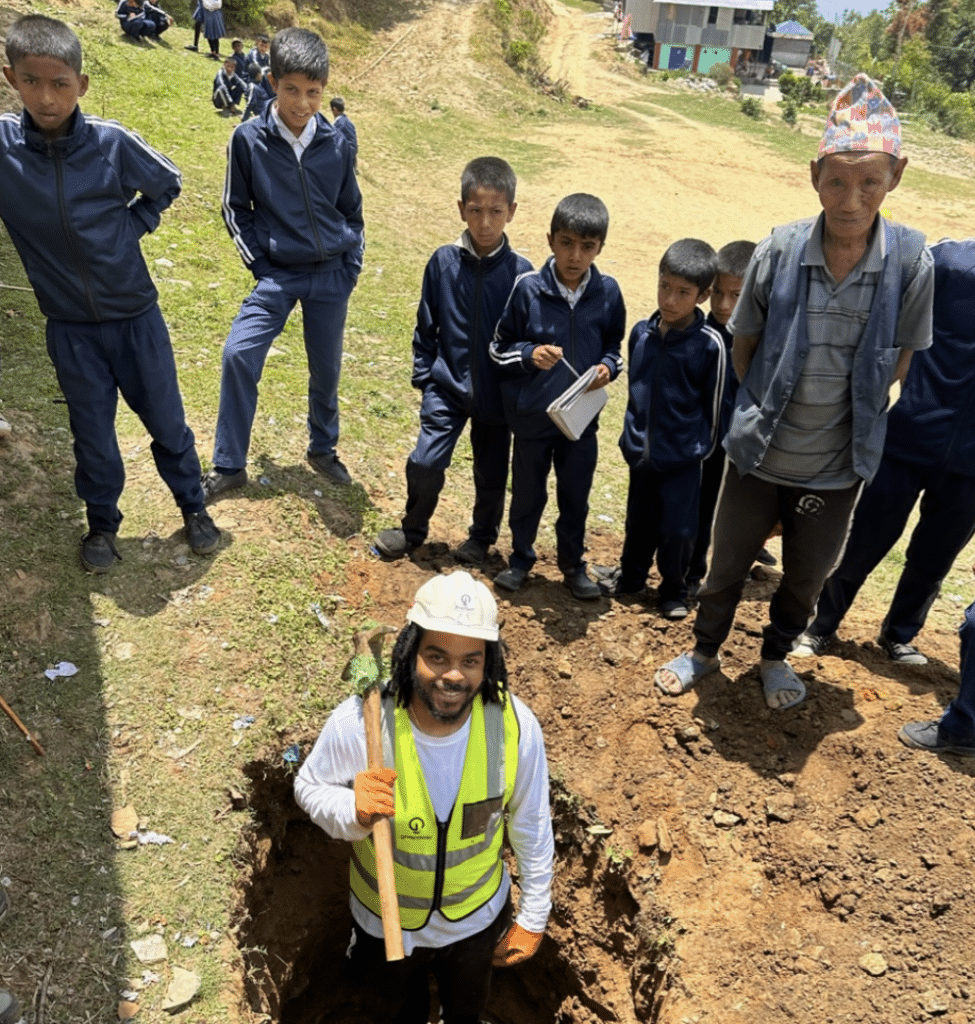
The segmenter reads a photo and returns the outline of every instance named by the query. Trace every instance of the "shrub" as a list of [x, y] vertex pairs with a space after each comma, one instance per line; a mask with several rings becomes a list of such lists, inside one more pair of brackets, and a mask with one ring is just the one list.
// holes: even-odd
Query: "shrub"
[[536, 45], [528, 40], [518, 39], [509, 42], [504, 49], [504, 59], [515, 70], [524, 72], [535, 69], [538, 63], [538, 51]]
[[747, 116], [753, 119], [758, 120], [762, 119], [763, 115], [762, 102], [754, 96], [746, 96], [741, 100], [740, 107], [742, 113]]
[[729, 84], [733, 77], [733, 71], [730, 65], [726, 63], [715, 63], [708, 72], [708, 76], [716, 82], [719, 86], [723, 88]]
[[794, 126], [797, 121], [797, 110], [795, 105], [790, 101], [788, 101], [783, 104], [782, 117], [783, 121], [790, 126]]

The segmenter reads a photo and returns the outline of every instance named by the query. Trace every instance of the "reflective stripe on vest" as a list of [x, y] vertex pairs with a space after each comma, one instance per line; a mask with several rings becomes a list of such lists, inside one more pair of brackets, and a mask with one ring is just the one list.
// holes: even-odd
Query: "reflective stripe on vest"
[[[402, 929], [417, 930], [424, 926], [435, 909], [454, 922], [468, 916], [489, 901], [502, 883], [503, 808], [510, 802], [517, 770], [519, 726], [510, 697], [503, 707], [495, 702], [484, 704], [479, 694], [472, 704], [470, 730], [459, 792], [448, 821], [439, 827], [413, 740], [408, 712], [388, 697], [383, 700], [385, 763], [392, 763], [395, 749], [395, 817], [391, 819], [395, 876]], [[379, 917], [380, 911], [372, 835], [351, 845], [350, 881], [353, 894], [364, 907]]]

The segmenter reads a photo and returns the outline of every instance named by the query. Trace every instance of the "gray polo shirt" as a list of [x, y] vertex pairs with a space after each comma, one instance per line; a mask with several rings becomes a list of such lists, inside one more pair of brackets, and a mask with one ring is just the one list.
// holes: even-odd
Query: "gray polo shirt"
[[[776, 484], [824, 489], [846, 488], [859, 482], [852, 463], [852, 403], [850, 382], [854, 357], [868, 319], [886, 253], [885, 236], [878, 219], [866, 251], [858, 263], [838, 285], [827, 268], [822, 244], [824, 217], [821, 213], [811, 233], [802, 263], [809, 273], [807, 328], [810, 347], [794, 391], [779, 420], [763, 460], [752, 472], [759, 478]], [[925, 246], [902, 297], [895, 346], [915, 351], [931, 346], [931, 312], [934, 288], [933, 259]], [[771, 288], [770, 237], [758, 244], [746, 272], [740, 297], [727, 328], [735, 335], [761, 335], [764, 328]]]

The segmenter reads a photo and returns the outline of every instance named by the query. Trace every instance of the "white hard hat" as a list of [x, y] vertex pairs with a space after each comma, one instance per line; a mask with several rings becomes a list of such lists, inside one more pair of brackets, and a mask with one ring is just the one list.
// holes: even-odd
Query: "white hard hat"
[[494, 597], [484, 584], [475, 580], [465, 570], [436, 576], [422, 585], [415, 595], [414, 602], [406, 614], [406, 619], [426, 630], [448, 633], [491, 641], [498, 641], [497, 607]]

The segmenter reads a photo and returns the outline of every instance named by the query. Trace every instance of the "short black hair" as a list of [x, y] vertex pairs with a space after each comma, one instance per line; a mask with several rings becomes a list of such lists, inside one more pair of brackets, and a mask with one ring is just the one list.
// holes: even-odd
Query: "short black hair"
[[63, 22], [43, 15], [30, 14], [19, 18], [10, 28], [6, 38], [5, 51], [9, 66], [16, 67], [17, 62], [28, 56], [48, 57], [57, 60], [71, 68], [78, 74], [82, 74], [82, 50], [80, 40], [70, 27]]
[[261, 79], [263, 76], [263, 67], [255, 61], [247, 65], [247, 70], [250, 78], [257, 80]]
[[659, 272], [672, 274], [684, 278], [695, 285], [700, 293], [712, 285], [717, 271], [717, 255], [712, 247], [702, 239], [686, 238], [673, 242], [665, 252], [659, 264]]
[[327, 46], [320, 36], [308, 30], [296, 27], [288, 27], [276, 33], [271, 43], [270, 52], [271, 72], [277, 82], [289, 74], [303, 74], [313, 81], [327, 83], [329, 72], [329, 55]]
[[234, 38], [231, 42], [232, 48], [237, 45], [243, 46], [244, 45], [242, 40], [238, 38]]
[[[400, 631], [391, 654], [390, 669], [390, 679], [386, 691], [395, 695], [397, 704], [407, 708], [412, 700], [417, 656], [425, 632], [423, 628], [411, 621]], [[484, 702], [505, 703], [508, 687], [508, 677], [502, 641], [485, 641], [484, 677], [479, 692]]]
[[745, 240], [741, 240], [728, 243], [717, 251], [717, 264], [716, 273], [741, 278], [745, 276], [748, 264], [756, 247], [755, 243]]
[[340, 96], [335, 96], [330, 101], [330, 108], [336, 110], [340, 113], [344, 113], [345, 109], [345, 103], [344, 98]]
[[576, 193], [561, 199], [552, 216], [550, 231], [553, 235], [559, 231], [570, 231], [584, 238], [598, 238], [601, 242], [605, 242], [609, 224], [609, 213], [604, 203], [596, 196], [584, 193]]
[[475, 189], [480, 188], [492, 189], [504, 195], [509, 206], [515, 201], [517, 181], [515, 173], [508, 162], [500, 158], [488, 156], [473, 159], [464, 167], [461, 177], [461, 202], [466, 203]]
[[267, 35], [262, 33], [263, 34], [259, 34], [254, 38], [257, 43], [262, 42], [269, 43], [269, 39]]

